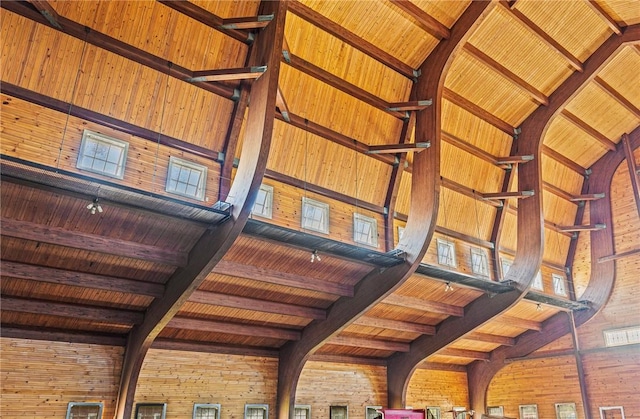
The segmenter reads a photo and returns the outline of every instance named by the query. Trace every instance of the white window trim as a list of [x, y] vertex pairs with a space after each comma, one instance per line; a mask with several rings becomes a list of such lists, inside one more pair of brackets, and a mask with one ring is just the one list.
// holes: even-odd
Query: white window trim
[[599, 407], [600, 415], [600, 419], [605, 419], [605, 413], [603, 412], [610, 410], [615, 410], [620, 411], [622, 418], [623, 419], [625, 419], [625, 416], [623, 406], [605, 406], [603, 407]]
[[[456, 250], [455, 243], [451, 241], [443, 239], [437, 238], [435, 243], [437, 244], [436, 249], [438, 264], [449, 267], [453, 268], [457, 268], [456, 255]], [[441, 245], [449, 247], [451, 251], [451, 264], [447, 263], [442, 263], [441, 258], [440, 249]]]
[[397, 228], [398, 242], [400, 242], [401, 241], [405, 231], [405, 227], [403, 226], [398, 226]]
[[345, 408], [346, 414], [346, 418], [344, 419], [348, 419], [349, 414], [349, 410], [348, 405], [330, 405], [329, 414], [330, 412], [330, 419], [334, 419], [333, 418], [332, 412], [333, 408]]
[[636, 344], [640, 343], [640, 325], [636, 325], [638, 326], [633, 326], [613, 329], [605, 330], [603, 332], [604, 341], [606, 347], [613, 347], [629, 345]]
[[535, 277], [533, 283], [532, 281], [531, 289], [539, 291], [544, 291], [544, 287], [541, 270], [539, 270]]
[[382, 409], [382, 406], [365, 406], [365, 419], [367, 419], [370, 417], [368, 416], [369, 410], [379, 411], [378, 410]]
[[[302, 200], [301, 227], [305, 230], [309, 230], [325, 234], [329, 234], [329, 219], [330, 209], [329, 204], [309, 198], [303, 197]], [[320, 228], [316, 228], [310, 225], [308, 225], [305, 216], [305, 209], [307, 205], [312, 206], [324, 212], [324, 223]]]
[[[477, 275], [488, 277], [489, 273], [488, 258], [486, 253], [483, 249], [472, 247], [471, 250], [471, 264], [472, 272]], [[473, 263], [474, 259], [474, 255], [481, 257], [481, 267], [480, 271], [476, 270], [475, 264]]]
[[66, 419], [70, 419], [71, 412], [74, 406], [96, 406], [99, 408], [98, 415], [98, 419], [102, 419], [103, 407], [103, 403], [101, 402], [70, 402], [69, 401], [66, 415]]
[[307, 411], [307, 418], [310, 419], [311, 419], [311, 405], [295, 405], [294, 410], [294, 418], [295, 416], [295, 410], [298, 409], [302, 409]]
[[513, 260], [507, 258], [501, 257], [501, 265], [502, 277], [503, 281], [506, 278], [507, 274], [513, 263]]
[[[527, 405], [519, 405], [519, 416], [521, 419], [538, 419], [538, 413], [537, 404], [529, 404]], [[535, 416], [533, 417], [527, 417], [525, 418], [523, 415], [523, 410], [527, 408], [534, 408], [535, 410]]]
[[192, 418], [196, 419], [196, 415], [198, 407], [199, 408], [215, 408], [216, 410], [216, 419], [220, 419], [220, 414], [221, 406], [220, 404], [206, 403], [195, 403], [193, 409], [193, 413]]
[[264, 184], [262, 184], [259, 189], [266, 192], [266, 201], [264, 207], [264, 212], [254, 212], [255, 206], [255, 202], [251, 214], [263, 218], [272, 219], [273, 198], [274, 190], [273, 186]]
[[[354, 242], [376, 248], [378, 248], [378, 234], [377, 221], [374, 217], [370, 217], [359, 213], [353, 213], [353, 238]], [[358, 221], [371, 224], [371, 229], [372, 233], [370, 237], [371, 241], [362, 241], [357, 238], [356, 229], [356, 224]]]
[[269, 415], [269, 408], [268, 404], [245, 404], [244, 414], [244, 418], [246, 418], [248, 409], [263, 409], [265, 412], [264, 419], [268, 419]]
[[564, 408], [570, 408], [572, 411], [574, 418], [575, 419], [578, 417], [576, 404], [574, 403], [556, 403], [555, 406], [556, 415], [556, 419], [567, 419], [565, 415], [561, 415], [561, 410]]
[[429, 418], [429, 413], [432, 412], [434, 413], [431, 413], [434, 418], [435, 419], [440, 419], [441, 417], [441, 409], [440, 407], [432, 406], [427, 406], [425, 411], [427, 419]]
[[[129, 145], [128, 142], [99, 133], [84, 129], [82, 136], [81, 143], [76, 164], [76, 168], [109, 177], [119, 179], [123, 179], [124, 177]], [[82, 164], [82, 159], [86, 151], [87, 143], [92, 140], [98, 142], [107, 143], [122, 148], [121, 162], [118, 165], [118, 171], [114, 174], [108, 173], [94, 168], [90, 166], [86, 166]]]
[[[552, 276], [553, 290], [555, 295], [567, 297], [568, 296], [567, 287], [566, 281], [564, 277], [560, 275], [554, 273]], [[562, 287], [562, 292], [558, 292], [558, 287], [559, 289], [560, 283]]]
[[147, 406], [162, 406], [162, 410], [161, 419], [165, 419], [166, 418], [166, 414], [167, 404], [165, 403], [137, 403], [136, 406], [135, 413], [135, 417], [133, 418], [137, 419], [138, 415], [138, 410], [140, 407]]
[[[196, 163], [173, 156], [170, 156], [169, 165], [167, 169], [167, 175], [165, 187], [165, 191], [169, 193], [201, 201], [205, 201], [205, 196], [208, 172], [207, 166]], [[175, 190], [170, 188], [171, 176], [170, 176], [172, 167], [174, 164], [186, 167], [193, 170], [200, 171], [201, 173], [201, 185], [196, 195], [192, 195]]]
[[[488, 406], [487, 408], [487, 412], [489, 415], [500, 416], [504, 416], [504, 407], [502, 406]], [[492, 412], [492, 410], [495, 410], [495, 412]]]

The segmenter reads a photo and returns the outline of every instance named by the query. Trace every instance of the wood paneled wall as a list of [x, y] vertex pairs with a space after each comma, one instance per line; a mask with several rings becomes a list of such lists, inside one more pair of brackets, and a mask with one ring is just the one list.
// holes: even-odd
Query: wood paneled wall
[[167, 418], [191, 418], [194, 403], [221, 403], [221, 417], [239, 419], [244, 417], [244, 404], [269, 404], [269, 418], [275, 418], [275, 410], [278, 362], [277, 358], [270, 358], [162, 350], [150, 350], [143, 364], [134, 403], [167, 403]]
[[329, 363], [310, 361], [305, 366], [300, 377], [296, 394], [296, 404], [311, 406], [311, 418], [329, 418], [329, 406], [334, 405], [348, 406], [348, 413], [349, 419], [364, 419], [366, 406], [387, 406], [386, 368], [381, 366], [370, 366], [362, 365]]
[[68, 402], [104, 402], [103, 418], [113, 417], [118, 389], [123, 352], [123, 348], [106, 346], [17, 339], [2, 337], [0, 341], [0, 365], [2, 388], [1, 417], [5, 419], [30, 418], [56, 419], [65, 418]]
[[449, 417], [443, 413], [455, 407], [468, 407], [469, 400], [468, 399], [467, 374], [462, 372], [440, 371], [421, 369], [417, 369], [411, 378], [408, 388], [406, 398], [406, 405], [416, 409], [424, 409], [427, 407], [440, 407], [441, 411], [441, 416], [443, 419]]

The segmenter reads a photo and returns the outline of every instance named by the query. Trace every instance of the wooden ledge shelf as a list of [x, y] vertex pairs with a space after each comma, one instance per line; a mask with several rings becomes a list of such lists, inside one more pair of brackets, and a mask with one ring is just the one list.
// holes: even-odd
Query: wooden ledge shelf
[[569, 200], [573, 202], [592, 201], [598, 200], [606, 197], [605, 193], [596, 193], [594, 194], [576, 195]]
[[253, 67], [236, 68], [226, 69], [195, 71], [193, 73], [193, 77], [185, 79], [189, 82], [201, 82], [224, 81], [232, 80], [253, 79], [257, 79], [267, 70], [267, 66], [255, 66]]
[[511, 198], [522, 199], [530, 197], [535, 195], [535, 191], [531, 190], [525, 190], [527, 191], [509, 192], [487, 193], [481, 193], [481, 198], [485, 200], [500, 199], [507, 199]]
[[248, 17], [232, 18], [227, 18], [223, 19], [222, 25], [220, 25], [220, 29], [236, 29], [243, 30], [260, 29], [266, 27], [273, 19], [275, 15], [271, 14], [269, 15], [261, 15]]
[[418, 100], [420, 101], [400, 102], [394, 103], [390, 103], [387, 111], [391, 112], [402, 111], [417, 111], [425, 109], [427, 107], [432, 105], [432, 100]]
[[420, 143], [398, 144], [380, 145], [370, 146], [366, 153], [370, 154], [399, 153], [414, 152], [418, 153], [430, 147], [430, 142], [418, 142]]
[[606, 228], [606, 224], [597, 223], [595, 224], [582, 225], [568, 226], [560, 226], [557, 228], [561, 231], [568, 232], [591, 231], [594, 231], [601, 230]]

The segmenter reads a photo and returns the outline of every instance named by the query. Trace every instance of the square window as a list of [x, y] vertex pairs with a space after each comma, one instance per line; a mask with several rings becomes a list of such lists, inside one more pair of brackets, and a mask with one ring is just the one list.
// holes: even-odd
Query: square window
[[381, 419], [383, 414], [378, 411], [383, 408], [381, 407], [383, 406], [366, 406], [365, 411], [365, 419]]
[[405, 227], [399, 226], [397, 227], [398, 241], [402, 240], [403, 234], [404, 236]]
[[560, 275], [556, 274], [552, 274], [552, 278], [554, 293], [557, 295], [563, 296], [567, 296], [566, 286], [565, 283], [565, 279]]
[[543, 291], [543, 284], [541, 271], [538, 271], [538, 272], [531, 286], [531, 288], [536, 290]]
[[483, 276], [489, 276], [488, 261], [486, 253], [482, 249], [476, 248], [471, 248], [472, 273]]
[[204, 197], [206, 185], [207, 173], [207, 167], [202, 165], [177, 158], [172, 156], [170, 158], [165, 191], [186, 197], [204, 201]]
[[454, 417], [456, 419], [466, 419], [466, 415], [467, 411], [465, 407], [453, 407]]
[[502, 278], [505, 279], [509, 270], [513, 263], [513, 261], [509, 259], [503, 258], [501, 258]]
[[165, 419], [166, 411], [166, 403], [139, 403], [136, 406], [135, 419]]
[[577, 419], [577, 412], [575, 403], [555, 403], [556, 415], [556, 419]]
[[80, 169], [119, 179], [123, 179], [128, 148], [129, 144], [124, 141], [109, 137], [105, 135], [93, 132], [88, 130], [84, 130], [83, 134], [76, 167]]
[[519, 407], [520, 415], [520, 419], [538, 419], [538, 414], [537, 405], [533, 404], [534, 405], [520, 405]]
[[493, 416], [504, 416], [504, 411], [503, 406], [489, 406], [491, 407], [487, 407], [487, 414]]
[[304, 197], [302, 198], [302, 228], [326, 234], [329, 234], [329, 206], [328, 204]]
[[640, 343], [640, 326], [631, 326], [633, 327], [628, 327], [603, 331], [605, 343], [605, 347], [611, 347], [628, 345]]
[[330, 419], [348, 419], [348, 406], [330, 406]]
[[378, 247], [377, 220], [374, 218], [363, 215], [354, 212], [353, 217], [353, 227], [354, 241], [357, 243], [363, 244], [374, 247]]
[[442, 265], [456, 268], [455, 243], [441, 239], [437, 239], [437, 248], [438, 264]]
[[311, 409], [311, 405], [296, 405], [294, 411], [294, 419], [311, 419], [311, 415], [310, 413]]
[[244, 419], [268, 419], [268, 404], [245, 404], [245, 412]]
[[265, 218], [272, 219], [273, 192], [273, 187], [269, 185], [262, 184], [259, 189], [257, 197], [252, 209], [252, 214], [258, 216]]
[[220, 419], [220, 404], [194, 404], [193, 415], [193, 419]]
[[103, 403], [78, 403], [72, 402], [68, 404], [66, 419], [101, 419], [102, 417]]
[[599, 407], [600, 415], [600, 419], [625, 419], [624, 411], [622, 406], [612, 406], [608, 407]]
[[440, 416], [441, 412], [440, 407], [427, 407], [426, 410], [426, 419], [440, 419]]

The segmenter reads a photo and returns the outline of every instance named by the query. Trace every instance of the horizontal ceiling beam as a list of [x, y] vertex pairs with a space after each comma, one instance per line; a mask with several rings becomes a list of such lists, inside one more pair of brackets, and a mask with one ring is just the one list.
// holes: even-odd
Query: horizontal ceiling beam
[[492, 319], [492, 322], [496, 322], [501, 324], [507, 326], [515, 327], [523, 329], [541, 331], [542, 327], [541, 323], [536, 321], [524, 319], [517, 317], [507, 315], [503, 315]]
[[111, 291], [156, 297], [162, 297], [164, 293], [164, 285], [159, 283], [153, 283], [130, 279], [53, 268], [3, 260], [2, 263], [2, 276], [56, 284]]
[[278, 350], [274, 348], [267, 348], [248, 346], [240, 346], [225, 344], [217, 344], [212, 342], [196, 341], [191, 341], [177, 340], [159, 337], [155, 339], [151, 347], [152, 349], [174, 350], [178, 351], [207, 353], [224, 354], [273, 358], [278, 358]]
[[326, 341], [327, 344], [352, 347], [398, 352], [409, 352], [409, 343], [391, 341], [387, 341], [376, 339], [372, 339], [353, 337], [335, 336]]
[[450, 348], [445, 348], [438, 351], [435, 355], [454, 357], [467, 358], [477, 360], [488, 361], [490, 358], [490, 353], [478, 351], [462, 349]]
[[401, 321], [369, 316], [365, 315], [358, 318], [352, 324], [354, 325], [377, 328], [400, 331], [431, 335], [434, 335], [436, 330], [435, 326], [424, 324], [411, 322]]
[[174, 266], [182, 267], [186, 266], [188, 257], [187, 253], [119, 239], [115, 238], [80, 232], [52, 226], [48, 226], [25, 221], [3, 218], [1, 220], [3, 236], [12, 237], [89, 251], [142, 260]]
[[426, 149], [430, 146], [430, 142], [421, 142], [417, 143], [407, 143], [397, 144], [377, 145], [373, 145], [369, 146], [368, 154], [373, 154], [388, 153], [392, 154], [399, 153], [413, 152], [418, 153]]
[[50, 24], [58, 29], [61, 29], [61, 26], [59, 22], [59, 16], [57, 12], [51, 5], [48, 0], [28, 0], [47, 20]]
[[617, 35], [622, 35], [622, 32], [616, 21], [594, 0], [585, 0], [585, 2], [598, 17]]
[[488, 343], [493, 343], [505, 346], [511, 346], [515, 345], [516, 339], [509, 337], [492, 334], [483, 333], [479, 332], [471, 332], [464, 336], [464, 339]]
[[363, 357], [344, 355], [320, 354], [313, 354], [309, 357], [309, 361], [320, 362], [346, 364], [368, 365], [379, 366], [387, 366], [386, 359], [382, 358], [377, 358]]
[[593, 231], [605, 229], [606, 228], [606, 224], [597, 223], [595, 224], [582, 225], [564, 226], [558, 226], [559, 230], [567, 232], [589, 231]]
[[464, 308], [462, 307], [424, 299], [420, 298], [405, 296], [394, 293], [386, 297], [382, 302], [382, 303], [391, 305], [439, 314], [443, 314], [449, 316], [455, 316], [460, 317], [464, 316]]
[[498, 208], [502, 207], [503, 203], [496, 199], [485, 198], [484, 196], [485, 194], [474, 190], [466, 186], [449, 179], [441, 178], [441, 186], [453, 191], [457, 192], [463, 195], [488, 204]]
[[391, 3], [409, 15], [416, 21], [417, 25], [431, 35], [439, 40], [450, 38], [450, 29], [409, 0], [391, 0]]
[[442, 97], [448, 101], [462, 108], [482, 120], [497, 128], [507, 134], [513, 137], [514, 133], [515, 127], [504, 121], [457, 93], [444, 87]]
[[624, 107], [630, 112], [638, 119], [640, 119], [640, 109], [610, 85], [601, 78], [597, 76], [594, 79], [594, 83], [599, 87], [606, 93]]
[[98, 345], [115, 346], [125, 346], [126, 342], [126, 335], [105, 334], [81, 331], [59, 330], [54, 330], [46, 328], [37, 328], [12, 325], [2, 324], [2, 338], [9, 338], [40, 340], [54, 342], [78, 343]]
[[442, 363], [438, 363], [423, 361], [416, 366], [417, 369], [423, 369], [437, 371], [442, 371], [457, 372], [466, 373], [468, 368], [464, 365]]
[[560, 114], [563, 117], [577, 127], [599, 142], [599, 143], [610, 151], [615, 151], [616, 147], [616, 144], [601, 133], [588, 124], [578, 117], [566, 109], [563, 109]]
[[230, 81], [237, 80], [256, 79], [266, 72], [267, 68], [266, 66], [255, 66], [251, 67], [222, 69], [209, 70], [193, 71], [193, 76], [185, 80], [189, 82], [209, 82]]
[[196, 319], [176, 316], [169, 321], [165, 328], [170, 328], [206, 332], [228, 334], [242, 336], [258, 337], [287, 340], [299, 340], [301, 336], [300, 331], [275, 327], [262, 326], [256, 325], [233, 323], [226, 321], [220, 321]]
[[188, 301], [192, 303], [196, 303], [241, 309], [269, 313], [292, 316], [314, 319], [326, 319], [326, 311], [323, 309], [269, 301], [263, 299], [251, 298], [233, 295], [200, 290], [196, 290], [190, 297]]
[[401, 102], [389, 103], [388, 111], [419, 111], [431, 106], [433, 102], [429, 99], [430, 100], [420, 100], [405, 102]]
[[225, 260], [221, 260], [215, 267], [212, 272], [218, 274], [242, 278], [284, 286], [315, 291], [334, 295], [352, 297], [354, 291], [352, 286], [335, 282], [325, 281], [320, 279], [288, 273], [261, 267]]
[[248, 30], [265, 28], [274, 18], [273, 13], [268, 15], [261, 15], [245, 17], [228, 18], [224, 18], [222, 22], [221, 29], [233, 29]]
[[532, 190], [528, 191], [503, 192], [491, 193], [481, 193], [482, 198], [486, 200], [499, 199], [523, 199], [528, 198], [534, 195], [536, 193]]
[[545, 156], [550, 158], [570, 169], [576, 173], [582, 176], [586, 176], [590, 173], [587, 169], [581, 166], [577, 163], [550, 147], [543, 144], [542, 147], [542, 152]]

